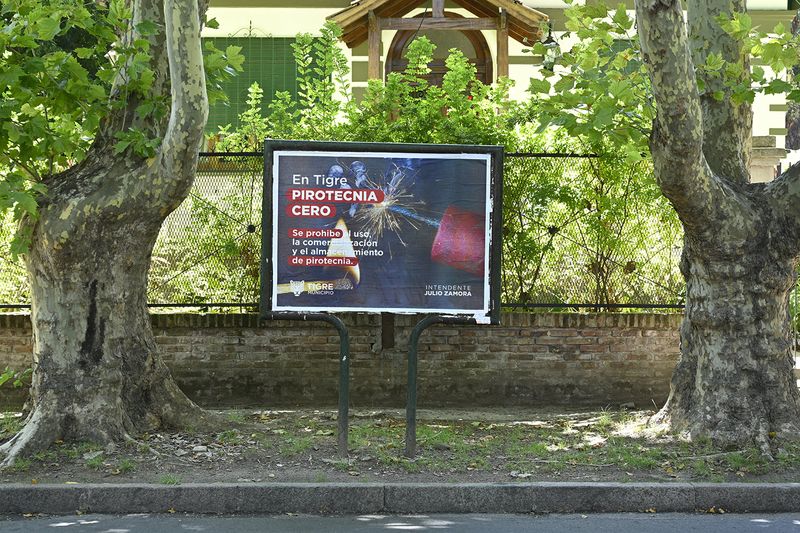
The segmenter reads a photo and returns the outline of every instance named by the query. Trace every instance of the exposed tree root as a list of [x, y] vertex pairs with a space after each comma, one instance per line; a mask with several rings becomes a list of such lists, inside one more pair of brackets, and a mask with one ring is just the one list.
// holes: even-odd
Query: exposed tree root
[[117, 403], [117, 409], [108, 408], [115, 402], [101, 403], [96, 413], [84, 406], [77, 407], [74, 403], [67, 406], [48, 397], [38, 403], [20, 431], [8, 441], [0, 446], [0, 470], [13, 466], [18, 459], [31, 456], [50, 447], [55, 441], [90, 442], [103, 445], [125, 442], [140, 444], [138, 440], [132, 436], [159, 429], [207, 428], [212, 431], [226, 426], [225, 420], [216, 414], [205, 411], [190, 400], [182, 393], [167, 374], [164, 380], [155, 388], [152, 401], [147, 405], [126, 406], [124, 402]]
[[[735, 449], [739, 450], [750, 447], [756, 447], [764, 458], [772, 462], [781, 442], [800, 440], [800, 425], [794, 422], [779, 424], [772, 423], [768, 413], [761, 413], [751, 419], [749, 423], [733, 425], [719, 416], [703, 418], [695, 412], [678, 412], [671, 398], [666, 405], [648, 420], [648, 426], [652, 427], [659, 426], [667, 428], [673, 432], [683, 434], [690, 440], [709, 439], [717, 449], [724, 450]], [[714, 455], [721, 455], [734, 452], [722, 452]]]
[[48, 448], [58, 437], [58, 433], [63, 423], [63, 416], [52, 413], [44, 414], [44, 409], [35, 409], [29, 416], [23, 428], [7, 442], [0, 446], [0, 470], [13, 466], [19, 458], [32, 455]]

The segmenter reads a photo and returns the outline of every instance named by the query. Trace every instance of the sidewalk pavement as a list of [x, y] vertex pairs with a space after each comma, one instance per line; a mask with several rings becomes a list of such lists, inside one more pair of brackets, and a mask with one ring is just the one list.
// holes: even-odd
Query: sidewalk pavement
[[610, 483], [541, 482], [537, 483], [427, 484], [401, 483], [391, 484], [369, 483], [270, 483], [155, 485], [151, 484], [0, 485], [0, 515], [29, 513], [60, 514], [79, 511], [106, 514], [181, 512], [203, 514], [274, 514], [293, 513], [316, 514], [439, 513], [592, 513], [615, 512], [758, 512], [771, 513], [800, 511], [800, 483], [749, 484], [727, 483]]

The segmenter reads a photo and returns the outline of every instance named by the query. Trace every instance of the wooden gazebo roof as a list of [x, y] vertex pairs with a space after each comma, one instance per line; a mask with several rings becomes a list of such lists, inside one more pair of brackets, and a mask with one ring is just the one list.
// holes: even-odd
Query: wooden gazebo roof
[[498, 29], [498, 20], [502, 17], [507, 28], [508, 36], [524, 44], [530, 45], [541, 39], [543, 25], [548, 19], [547, 15], [524, 5], [516, 0], [451, 0], [455, 4], [478, 17], [456, 20], [443, 17], [441, 13], [443, 2], [434, 2], [432, 17], [421, 24], [419, 19], [403, 19], [409, 12], [425, 3], [425, 0], [356, 0], [347, 8], [327, 17], [342, 28], [344, 42], [352, 49], [368, 39], [371, 12], [373, 18], [380, 20], [380, 29], [448, 29], [493, 30]]

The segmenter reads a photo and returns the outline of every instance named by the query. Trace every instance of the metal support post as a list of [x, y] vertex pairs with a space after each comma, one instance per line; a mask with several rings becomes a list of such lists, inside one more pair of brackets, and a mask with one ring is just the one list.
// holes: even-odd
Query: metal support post
[[414, 458], [416, 451], [416, 426], [418, 347], [419, 339], [423, 331], [432, 325], [437, 323], [450, 324], [476, 324], [475, 320], [467, 318], [438, 316], [427, 316], [415, 325], [412, 331], [409, 343], [408, 362], [407, 389], [406, 423], [405, 446], [404, 455], [408, 458]]
[[314, 320], [327, 322], [337, 329], [340, 339], [339, 362], [339, 386], [338, 417], [338, 452], [341, 457], [348, 457], [349, 409], [349, 335], [347, 327], [341, 319], [334, 315], [323, 313], [262, 313], [262, 320], [300, 320], [307, 321]]

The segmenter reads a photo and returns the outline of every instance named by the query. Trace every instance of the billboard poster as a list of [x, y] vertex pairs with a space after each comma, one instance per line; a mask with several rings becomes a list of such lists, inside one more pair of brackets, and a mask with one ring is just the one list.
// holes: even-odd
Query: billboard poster
[[493, 215], [499, 215], [493, 194], [500, 177], [495, 176], [497, 147], [478, 147], [294, 142], [276, 141], [267, 145], [265, 199], [271, 232], [268, 242], [269, 268], [261, 290], [268, 289], [271, 311], [432, 313], [466, 315], [488, 323], [496, 304], [492, 277], [495, 267], [491, 253], [499, 251], [499, 243], [493, 243]]

